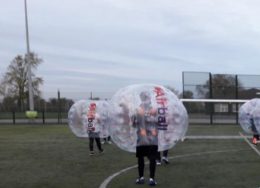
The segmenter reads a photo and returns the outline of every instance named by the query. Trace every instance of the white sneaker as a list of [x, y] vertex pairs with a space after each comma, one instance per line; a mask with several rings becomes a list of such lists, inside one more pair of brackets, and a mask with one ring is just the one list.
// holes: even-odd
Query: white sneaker
[[160, 160], [156, 160], [156, 165], [161, 165], [161, 161]]
[[139, 177], [141, 178], [136, 179], [136, 184], [144, 184], [145, 182], [145, 181], [144, 177]]
[[95, 154], [94, 151], [90, 151], [89, 155], [92, 156]]
[[149, 179], [149, 184], [150, 186], [154, 186], [157, 185], [157, 182], [152, 178]]
[[167, 157], [163, 157], [162, 160], [165, 164], [169, 164], [169, 161]]

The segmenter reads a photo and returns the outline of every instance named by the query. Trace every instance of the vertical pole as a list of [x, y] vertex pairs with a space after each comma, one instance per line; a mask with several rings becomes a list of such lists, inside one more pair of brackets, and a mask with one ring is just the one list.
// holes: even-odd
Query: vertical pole
[[42, 114], [43, 125], [44, 123], [45, 125], [45, 111], [43, 109]]
[[[238, 99], [238, 77], [239, 76], [235, 75], [235, 99]], [[239, 120], [238, 113], [238, 103], [236, 103], [236, 124], [238, 124], [238, 118]]]
[[184, 83], [185, 85], [184, 80], [184, 72], [182, 72], [182, 84], [183, 88], [181, 89], [183, 89], [182, 94], [182, 98], [184, 98], [184, 88], [185, 90], [184, 86], [185, 87]]
[[61, 120], [61, 105], [60, 102], [61, 104], [60, 99], [60, 92], [58, 89], [58, 124], [60, 124]]
[[27, 10], [27, 2], [28, 1], [24, 0], [25, 12], [25, 20], [26, 32], [26, 36], [27, 52], [26, 60], [28, 71], [28, 82], [29, 98], [29, 110], [32, 111], [34, 110], [33, 95], [32, 86], [31, 69], [31, 56], [30, 52], [29, 37], [28, 21]]
[[16, 123], [15, 118], [15, 112], [14, 110], [12, 115], [13, 117], [13, 124], [15, 124]]
[[[213, 74], [209, 73], [209, 92], [210, 96], [209, 96], [211, 100], [213, 98], [212, 85], [212, 75]], [[213, 122], [213, 109], [214, 103], [210, 103], [210, 123], [212, 126]]]

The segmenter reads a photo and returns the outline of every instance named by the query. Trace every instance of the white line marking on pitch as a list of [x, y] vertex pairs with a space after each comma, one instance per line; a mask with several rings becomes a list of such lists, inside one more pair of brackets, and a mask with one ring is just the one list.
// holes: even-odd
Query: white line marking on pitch
[[236, 135], [196, 135], [192, 136], [187, 136], [183, 139], [222, 139], [220, 140], [225, 139], [239, 139], [243, 138], [243, 137]]
[[247, 139], [245, 135], [243, 135], [240, 131], [239, 133], [244, 139], [253, 150], [260, 156], [260, 152], [254, 145], [250, 143], [248, 139]]
[[[235, 150], [224, 150], [214, 151], [202, 152], [189, 154], [179, 155], [171, 157], [169, 157], [169, 159], [182, 158], [184, 157], [199, 156], [207, 154], [220, 153], [229, 152], [233, 152], [242, 151], [242, 149], [235, 149], [237, 150], [233, 149]], [[133, 165], [135, 166], [131, 166], [121, 170], [113, 174], [107, 178], [103, 181], [99, 188], [106, 188], [108, 184], [109, 184], [112, 179], [121, 174], [129, 170], [133, 169], [137, 167], [137, 165]]]
[[106, 187], [113, 178], [121, 174], [122, 174], [122, 173], [137, 167], [137, 165], [133, 165], [135, 166], [128, 167], [120, 171], [113, 174], [104, 180], [102, 184], [101, 184], [99, 188], [106, 188]]

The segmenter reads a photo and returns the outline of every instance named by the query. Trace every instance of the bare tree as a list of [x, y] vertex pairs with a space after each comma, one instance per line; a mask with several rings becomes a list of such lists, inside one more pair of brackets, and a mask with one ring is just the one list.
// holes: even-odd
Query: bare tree
[[[11, 62], [6, 73], [5, 73], [2, 85], [2, 92], [4, 96], [13, 97], [16, 101], [17, 99], [17, 105], [22, 112], [25, 108], [25, 103], [28, 98], [28, 65], [26, 61], [26, 57], [20, 56], [22, 55], [17, 55]], [[31, 68], [32, 72], [31, 72], [33, 91], [34, 95], [35, 95], [39, 96], [40, 94], [39, 86], [43, 83], [43, 79], [39, 77], [36, 77], [34, 72], [35, 72], [39, 64], [42, 63], [42, 59], [41, 59], [34, 53], [29, 54], [31, 59], [30, 64], [31, 62]]]

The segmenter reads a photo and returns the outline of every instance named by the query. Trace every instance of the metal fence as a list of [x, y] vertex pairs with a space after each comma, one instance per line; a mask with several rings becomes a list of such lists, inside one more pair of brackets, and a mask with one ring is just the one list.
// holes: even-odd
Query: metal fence
[[[187, 99], [228, 99], [226, 100], [234, 99], [248, 99], [256, 98], [260, 97], [260, 75], [245, 75], [223, 74], [212, 74], [209, 72], [183, 72], [183, 89], [182, 98]], [[188, 112], [190, 120], [190, 123], [208, 124], [238, 124], [238, 111], [241, 104], [229, 103], [187, 103], [186, 101], [185, 106]]]
[[25, 112], [16, 112], [12, 111], [14, 112], [0, 112], [0, 124], [42, 124], [67, 124], [67, 112], [47, 112], [43, 111], [39, 112], [38, 113], [37, 117], [33, 119], [30, 119], [26, 117]]
[[68, 112], [73, 103], [79, 100], [86, 99], [99, 100], [103, 100], [108, 98], [112, 96], [112, 93], [104, 92], [94, 92], [90, 91], [84, 92], [68, 92], [56, 91], [58, 92], [47, 93], [43, 93], [43, 96], [39, 97], [34, 97], [34, 110], [37, 111], [37, 117], [33, 119], [27, 119], [26, 112], [29, 108], [28, 102], [24, 101], [22, 107], [18, 105], [17, 100], [8, 97], [4, 98], [0, 98], [0, 125], [7, 124], [67, 124], [68, 122], [67, 115], [68, 117]]
[[[67, 114], [72, 104], [76, 101], [82, 99], [110, 99], [114, 92], [94, 92], [90, 91], [82, 92], [63, 92], [58, 91], [51, 93], [47, 93], [42, 97], [34, 97], [35, 109], [38, 113], [38, 116], [33, 120], [26, 117], [24, 109], [28, 109], [28, 105], [26, 101], [22, 109], [17, 106], [17, 104], [8, 98], [0, 99], [0, 124], [26, 124], [30, 123], [39, 124], [68, 124]], [[260, 92], [260, 76], [256, 75], [239, 75], [217, 74], [212, 74], [208, 72], [183, 72], [183, 87], [182, 98], [191, 99], [239, 99], [250, 99], [256, 97]], [[185, 106], [188, 112], [190, 124], [238, 124], [238, 106], [235, 104], [194, 104], [184, 103]]]
[[183, 94], [182, 98], [197, 99], [250, 99], [260, 97], [260, 75], [245, 75], [223, 74], [212, 74], [208, 72], [183, 72]]

